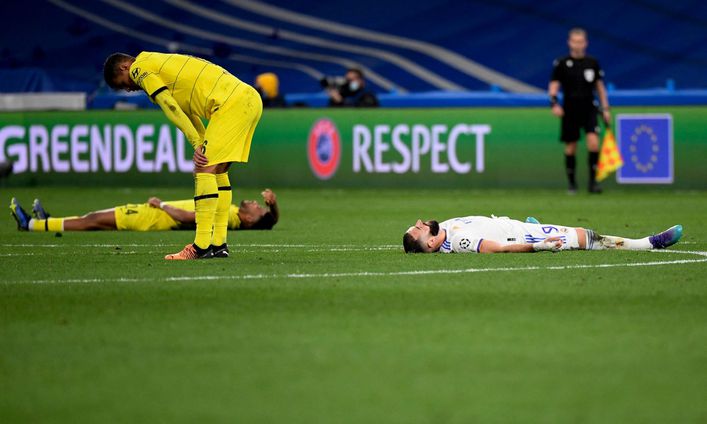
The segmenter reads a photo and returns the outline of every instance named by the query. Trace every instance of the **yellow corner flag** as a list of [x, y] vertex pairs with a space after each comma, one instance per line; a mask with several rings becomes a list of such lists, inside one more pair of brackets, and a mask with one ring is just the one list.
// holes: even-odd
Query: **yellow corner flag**
[[620, 153], [617, 147], [614, 135], [611, 129], [607, 128], [605, 132], [600, 153], [596, 175], [597, 181], [602, 181], [611, 173], [622, 167], [624, 163]]

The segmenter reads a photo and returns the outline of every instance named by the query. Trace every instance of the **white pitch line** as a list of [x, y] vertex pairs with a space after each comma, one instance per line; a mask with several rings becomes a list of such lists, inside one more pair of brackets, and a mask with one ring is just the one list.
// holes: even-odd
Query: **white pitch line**
[[[328, 249], [324, 248], [306, 249], [305, 252], [352, 252], [369, 251], [398, 250], [400, 246], [391, 245], [389, 246], [367, 247], [351, 248], [332, 248]], [[695, 255], [707, 256], [707, 252], [702, 252], [687, 250], [652, 250], [653, 253], [687, 253]], [[138, 254], [160, 254], [163, 252], [155, 251], [140, 252], [133, 250], [117, 250], [108, 252], [122, 255], [127, 254], [137, 255]], [[25, 256], [37, 256], [44, 255], [43, 253], [27, 252], [21, 253], [0, 253], [0, 257]], [[268, 249], [264, 250], [254, 249], [239, 249], [238, 252], [249, 253], [255, 253], [262, 252], [275, 253], [282, 251], [279, 249]], [[51, 255], [73, 255], [73, 252], [55, 252]], [[154, 247], [158, 247], [161, 245], [123, 245], [126, 246]], [[90, 247], [113, 247], [113, 245], [102, 246], [94, 245], [87, 245]], [[101, 252], [104, 254], [107, 252]]]
[[659, 250], [650, 250], [651, 253], [675, 253], [690, 254], [703, 256], [707, 256], [707, 251], [691, 251], [683, 250], [665, 249], [661, 249]]
[[[238, 247], [256, 247], [297, 248], [320, 248], [343, 249], [349, 248], [368, 249], [383, 249], [402, 248], [402, 245], [384, 245], [368, 247], [361, 247], [360, 245], [352, 244], [319, 245], [313, 244], [257, 244], [249, 243], [243, 244], [235, 243], [234, 246], [237, 250]], [[168, 244], [117, 244], [119, 243], [109, 244], [104, 243], [102, 244], [0, 244], [0, 248], [5, 247], [27, 247], [50, 248], [85, 247], [172, 247], [178, 245], [178, 243]]]
[[561, 270], [605, 268], [638, 267], [703, 263], [707, 262], [707, 252], [670, 251], [669, 253], [687, 253], [700, 255], [706, 258], [692, 259], [630, 263], [587, 264], [546, 266], [482, 268], [448, 269], [386, 272], [373, 272], [315, 273], [264, 274], [224, 275], [189, 276], [158, 278], [109, 278], [50, 280], [44, 280], [5, 282], [5, 284], [27, 284], [87, 283], [132, 282], [138, 283], [160, 281], [165, 282], [188, 281], [239, 280], [328, 278], [363, 277], [414, 276], [437, 274], [462, 274], [496, 272]]
[[[241, 244], [235, 243], [233, 248], [237, 250], [240, 247], [291, 249], [303, 248], [304, 249], [312, 249], [306, 251], [345, 251], [402, 249], [402, 246], [393, 244], [376, 246], [362, 247], [357, 244], [341, 244], [327, 245], [305, 244], [270, 244], [248, 243]], [[0, 244], [0, 248], [6, 247], [11, 248], [19, 247], [44, 248], [90, 247], [106, 247], [110, 248], [123, 247], [170, 247], [179, 246], [179, 243], [167, 244], [158, 243], [156, 244], [138, 244], [134, 243], [122, 244], [97, 243], [93, 244], [35, 244], [23, 243], [21, 244]], [[686, 252], [688, 251], [666, 250], [657, 250], [653, 252]], [[681, 245], [688, 244], [697, 244], [697, 242], [680, 242]]]
[[[402, 250], [402, 246], [396, 245], [389, 245], [365, 247], [358, 245], [333, 245], [329, 246], [305, 245], [248, 244], [236, 245], [230, 248], [237, 253], [277, 253], [285, 251], [291, 252], [294, 249], [302, 249], [303, 252], [358, 252], [375, 251]], [[182, 245], [174, 244], [74, 244], [69, 245], [55, 244], [3, 244], [0, 248], [4, 247], [11, 248], [47, 248], [51, 249], [72, 247], [110, 248], [117, 252], [121, 252], [123, 248], [133, 247], [155, 248], [174, 249]], [[41, 255], [33, 252], [34, 253], [0, 253], [0, 257], [27, 256]], [[133, 252], [136, 253], [161, 253], [152, 251], [150, 252]], [[52, 254], [59, 254], [53, 251]]]
[[[109, 254], [116, 255], [130, 254], [147, 253], [152, 253], [156, 254], [160, 252], [142, 252], [132, 251], [114, 250], [116, 251], [104, 252], [93, 252], [94, 254], [103, 255]], [[10, 257], [33, 256], [43, 256], [46, 254], [42, 253], [43, 254], [32, 252], [24, 252], [22, 253], [14, 253], [0, 254], [0, 257]], [[72, 256], [76, 255], [75, 252], [52, 252], [52, 255], [57, 256]]]

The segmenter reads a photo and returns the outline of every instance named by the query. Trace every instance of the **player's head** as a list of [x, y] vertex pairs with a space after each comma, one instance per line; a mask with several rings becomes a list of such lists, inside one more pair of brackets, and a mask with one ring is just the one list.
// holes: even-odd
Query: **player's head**
[[439, 250], [439, 244], [437, 238], [440, 228], [438, 222], [433, 220], [425, 221], [424, 222], [418, 219], [415, 224], [407, 230], [403, 237], [403, 245], [405, 253], [429, 253]]
[[568, 44], [570, 51], [573, 56], [583, 56], [586, 50], [588, 43], [587, 33], [584, 29], [577, 27], [570, 29], [568, 36]]
[[262, 230], [268, 230], [273, 228], [277, 221], [271, 211], [267, 208], [260, 205], [257, 201], [251, 200], [243, 200], [239, 206], [238, 214], [241, 222], [241, 229]]
[[104, 64], [104, 79], [108, 86], [115, 90], [135, 91], [140, 89], [138, 85], [131, 79], [129, 74], [131, 64], [134, 62], [135, 58], [129, 55], [122, 53], [112, 53], [106, 60]]

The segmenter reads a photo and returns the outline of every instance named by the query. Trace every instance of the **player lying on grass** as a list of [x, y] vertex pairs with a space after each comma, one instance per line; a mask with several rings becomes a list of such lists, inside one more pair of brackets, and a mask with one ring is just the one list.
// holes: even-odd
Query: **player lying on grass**
[[541, 224], [531, 216], [524, 222], [504, 217], [470, 216], [450, 219], [441, 223], [433, 220], [423, 222], [419, 220], [404, 233], [403, 246], [406, 253], [521, 253], [526, 252], [572, 250], [597, 250], [614, 249], [637, 250], [662, 249], [677, 243], [682, 236], [683, 229], [681, 225], [674, 226], [667, 230], [655, 235], [638, 239], [633, 239], [616, 236], [601, 235], [591, 230], [577, 227], [569, 227], [551, 224]]
[[[156, 197], [151, 197], [147, 203], [124, 205], [105, 210], [90, 212], [81, 217], [73, 217], [53, 218], [45, 211], [39, 199], [35, 199], [32, 210], [33, 218], [23, 209], [14, 197], [11, 201], [10, 208], [20, 230], [58, 232], [63, 231], [116, 230], [138, 231], [193, 230], [195, 226], [195, 203], [192, 199], [176, 201], [163, 201]], [[243, 200], [239, 206], [231, 205], [229, 213], [228, 228], [232, 230], [245, 230], [272, 229], [279, 219], [279, 211], [275, 194], [269, 188], [262, 192], [265, 206], [261, 206], [256, 200]], [[227, 251], [224, 256], [217, 257], [227, 257]]]

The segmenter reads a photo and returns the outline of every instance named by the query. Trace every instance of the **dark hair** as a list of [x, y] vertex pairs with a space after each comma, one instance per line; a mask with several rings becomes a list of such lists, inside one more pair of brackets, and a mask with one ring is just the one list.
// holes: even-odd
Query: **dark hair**
[[118, 75], [120, 71], [119, 67], [124, 61], [135, 59], [131, 56], [123, 53], [113, 53], [105, 61], [103, 70], [104, 74], [104, 79], [108, 86], [114, 89], [119, 88], [114, 85], [115, 80]]
[[364, 75], [363, 71], [359, 68], [354, 68], [356, 67], [347, 69], [347, 73], [350, 72], [356, 73], [357, 74], [359, 78], [364, 79]]
[[585, 39], [588, 38], [587, 33], [585, 29], [580, 27], [574, 27], [568, 32], [568, 36], [575, 34], [579, 35], [584, 36]]
[[424, 253], [423, 247], [419, 240], [415, 239], [411, 233], [405, 233], [403, 237], [403, 245], [405, 253]]
[[271, 212], [266, 212], [263, 216], [250, 227], [250, 229], [257, 230], [269, 230], [273, 228], [277, 221], [274, 216]]

